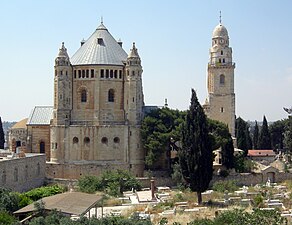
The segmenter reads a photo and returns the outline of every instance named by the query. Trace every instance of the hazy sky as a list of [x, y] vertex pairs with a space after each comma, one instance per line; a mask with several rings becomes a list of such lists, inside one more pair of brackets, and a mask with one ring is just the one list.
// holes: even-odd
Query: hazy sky
[[197, 92], [200, 102], [203, 103], [207, 95], [206, 80], [212, 32], [219, 21], [219, 11], [222, 10], [222, 22], [228, 30], [230, 39], [230, 45], [233, 49], [233, 59], [236, 64], [235, 75], [236, 115], [246, 120], [261, 120], [265, 113], [268, 121], [278, 120], [288, 117], [281, 107], [292, 107], [292, 1], [288, 0], [277, 1], [257, 0], [194, 1], [146, 0], [101, 1], [93, 0], [75, 1], [71, 0], [23, 1], [10, 0], [0, 2], [0, 27], [1, 31], [0, 40], [0, 115], [4, 121], [17, 121], [29, 116], [31, 109], [37, 105], [53, 105], [53, 89], [54, 61], [63, 40], [71, 57], [76, 52], [82, 39], [87, 39], [95, 30], [100, 23], [100, 17], [103, 16], [104, 24], [116, 39], [122, 38], [124, 50], [128, 52], [135, 41], [143, 64], [143, 86], [146, 105], [163, 105], [166, 97], [170, 108], [187, 109], [190, 102], [190, 89], [194, 88]]

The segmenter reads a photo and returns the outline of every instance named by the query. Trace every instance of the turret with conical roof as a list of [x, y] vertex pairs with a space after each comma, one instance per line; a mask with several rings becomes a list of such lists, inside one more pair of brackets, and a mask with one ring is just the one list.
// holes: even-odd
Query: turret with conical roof
[[133, 45], [127, 58], [126, 67], [126, 78], [127, 96], [126, 100], [127, 118], [129, 123], [132, 124], [140, 124], [142, 119], [142, 108], [144, 104], [144, 100], [142, 86], [142, 75], [143, 69], [142, 71], [141, 61], [140, 57], [138, 53], [138, 49], [136, 47], [134, 42]]
[[69, 57], [63, 41], [63, 43], [55, 60], [55, 67], [54, 90], [54, 124], [59, 125], [64, 125], [69, 122], [70, 114], [72, 107], [72, 69]]

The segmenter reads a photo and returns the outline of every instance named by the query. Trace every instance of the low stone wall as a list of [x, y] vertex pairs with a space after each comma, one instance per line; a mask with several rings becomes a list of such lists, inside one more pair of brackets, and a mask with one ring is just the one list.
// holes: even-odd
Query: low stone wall
[[104, 171], [111, 170], [115, 170], [119, 169], [128, 170], [128, 165], [126, 164], [93, 164], [95, 163], [89, 164], [60, 164], [47, 162], [46, 165], [46, 177], [51, 179], [56, 178], [61, 178], [65, 180], [68, 179], [77, 179], [82, 176], [89, 175], [100, 176]]
[[24, 192], [43, 185], [45, 180], [45, 161], [46, 159], [44, 154], [27, 154], [27, 157], [6, 159], [0, 161], [0, 186], [10, 189], [13, 191]]

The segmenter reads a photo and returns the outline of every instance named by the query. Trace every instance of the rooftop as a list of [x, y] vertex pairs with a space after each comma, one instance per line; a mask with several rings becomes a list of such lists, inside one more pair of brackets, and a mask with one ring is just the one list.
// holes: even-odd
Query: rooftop
[[116, 41], [105, 26], [101, 23], [99, 27], [95, 31], [84, 43], [70, 59], [72, 65], [124, 65], [124, 61], [126, 61], [128, 55], [123, 49], [120, 44]]
[[[66, 214], [73, 215], [82, 215], [89, 211], [95, 204], [101, 200], [102, 196], [98, 196], [94, 194], [90, 194], [78, 192], [65, 192], [67, 193], [63, 193], [48, 197], [42, 198], [43, 203], [44, 201], [44, 206], [46, 210], [51, 210], [56, 209], [56, 210]], [[32, 212], [36, 210], [34, 206], [34, 203], [31, 204], [26, 206], [14, 212], [14, 214], [24, 214]]]
[[51, 106], [35, 106], [30, 115], [27, 122], [27, 125], [50, 125], [50, 120], [52, 119], [53, 111], [53, 107]]
[[259, 157], [274, 156], [272, 157], [276, 156], [275, 152], [272, 150], [248, 150], [248, 156], [252, 156], [255, 157], [255, 156]]
[[17, 129], [26, 128], [26, 123], [27, 125], [28, 118], [26, 118], [16, 123], [11, 129]]

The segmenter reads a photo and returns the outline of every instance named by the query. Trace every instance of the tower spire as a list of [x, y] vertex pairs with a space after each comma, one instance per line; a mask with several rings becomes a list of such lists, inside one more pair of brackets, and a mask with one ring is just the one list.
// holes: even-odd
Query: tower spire
[[101, 16], [101, 24], [103, 24], [103, 16]]
[[221, 25], [222, 21], [221, 10], [218, 12], [220, 13], [219, 18], [219, 22]]

